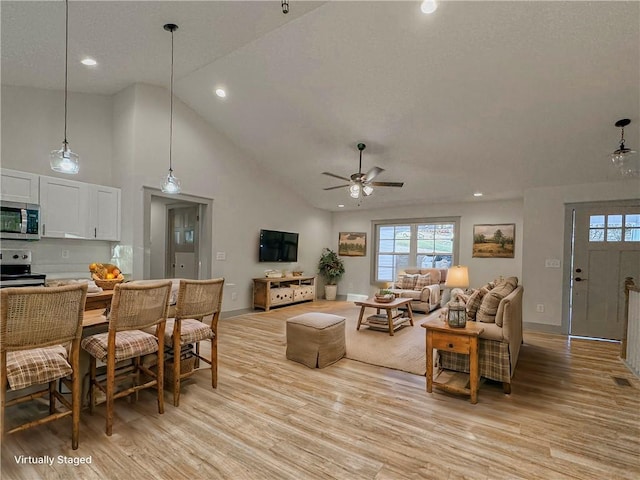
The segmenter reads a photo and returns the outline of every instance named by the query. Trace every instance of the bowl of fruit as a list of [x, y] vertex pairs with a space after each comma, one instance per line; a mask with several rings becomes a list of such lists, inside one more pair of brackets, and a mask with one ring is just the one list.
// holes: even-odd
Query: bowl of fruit
[[105, 290], [114, 290], [115, 285], [124, 281], [124, 277], [116, 265], [105, 263], [93, 263], [89, 265], [89, 270], [91, 273], [92, 278], [96, 284], [98, 286]]

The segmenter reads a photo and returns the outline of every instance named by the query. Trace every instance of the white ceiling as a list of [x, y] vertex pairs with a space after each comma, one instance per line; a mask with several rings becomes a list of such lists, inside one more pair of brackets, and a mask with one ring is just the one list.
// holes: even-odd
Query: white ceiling
[[[475, 201], [473, 191], [485, 192], [483, 199], [519, 198], [525, 188], [612, 180], [618, 178], [607, 157], [617, 146], [620, 132], [613, 124], [622, 117], [633, 121], [625, 131], [628, 146], [640, 149], [640, 2], [613, 2], [447, 1], [431, 16], [421, 15], [418, 2], [343, 1], [323, 2], [290, 1], [290, 14], [282, 15], [279, 1], [244, 2], [70, 1], [70, 91], [113, 94], [135, 82], [168, 86], [170, 35], [161, 28], [164, 23], [177, 23], [180, 28], [175, 34], [175, 94], [226, 135], [245, 152], [318, 207], [336, 211], [339, 202], [350, 208], [370, 208], [429, 202]], [[64, 2], [13, 2], [1, 1], [2, 30], [2, 83], [56, 89], [63, 88], [64, 34]], [[377, 181], [405, 181], [404, 188], [379, 188], [358, 207], [345, 189], [326, 191], [322, 188], [342, 183], [322, 174], [325, 170], [347, 177], [358, 170], [357, 142], [368, 144], [363, 156], [363, 171], [376, 165], [385, 169]], [[78, 64], [85, 54], [94, 57], [100, 64], [91, 69]], [[211, 93], [215, 86], [225, 86], [229, 96], [222, 101]], [[179, 166], [180, 151], [173, 151]]]

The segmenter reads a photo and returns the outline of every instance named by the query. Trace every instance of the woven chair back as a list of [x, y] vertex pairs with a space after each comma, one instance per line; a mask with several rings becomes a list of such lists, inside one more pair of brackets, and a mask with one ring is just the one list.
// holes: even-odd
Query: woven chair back
[[56, 287], [21, 287], [0, 289], [1, 305], [0, 352], [38, 348], [53, 345], [64, 344], [81, 337], [83, 316], [87, 289], [86, 283]]
[[219, 312], [221, 308], [224, 280], [224, 277], [206, 280], [181, 280], [180, 282], [176, 307], [176, 318], [180, 319], [191, 318], [200, 319], [203, 317]]
[[121, 331], [143, 329], [153, 326], [166, 319], [168, 304], [171, 288], [171, 281], [159, 281], [157, 282], [147, 282], [143, 284], [127, 283], [119, 284], [115, 286], [111, 307], [109, 330]]

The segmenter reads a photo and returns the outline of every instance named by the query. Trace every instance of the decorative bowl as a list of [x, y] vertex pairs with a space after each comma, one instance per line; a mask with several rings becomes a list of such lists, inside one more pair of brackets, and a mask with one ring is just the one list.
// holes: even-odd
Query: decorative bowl
[[376, 302], [381, 303], [389, 303], [394, 300], [395, 296], [392, 294], [387, 294], [381, 295], [375, 294], [374, 298]]

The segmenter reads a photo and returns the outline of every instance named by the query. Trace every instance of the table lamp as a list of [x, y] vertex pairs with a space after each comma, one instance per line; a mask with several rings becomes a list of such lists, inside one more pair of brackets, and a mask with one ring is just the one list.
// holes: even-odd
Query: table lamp
[[468, 267], [458, 265], [448, 269], [445, 285], [448, 289], [459, 288], [466, 289], [469, 285]]

